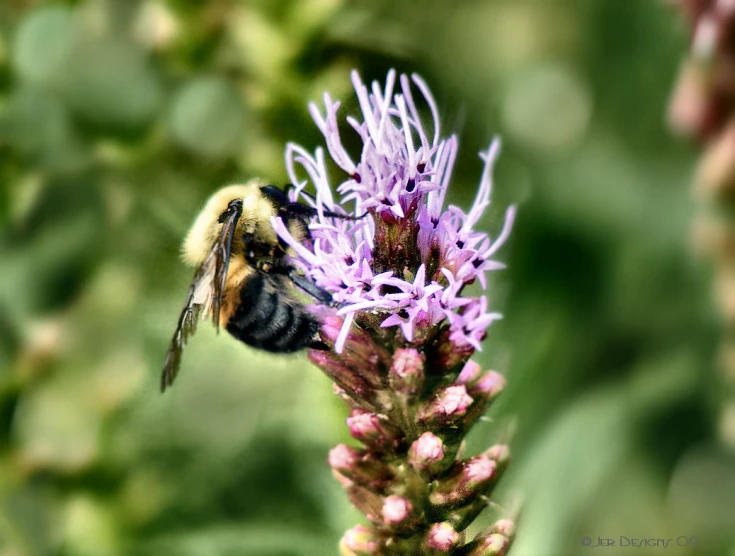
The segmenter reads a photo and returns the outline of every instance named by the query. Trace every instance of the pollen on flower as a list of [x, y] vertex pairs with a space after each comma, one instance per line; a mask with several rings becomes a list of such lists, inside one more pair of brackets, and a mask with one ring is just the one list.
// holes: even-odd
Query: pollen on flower
[[[346, 117], [346, 124], [362, 143], [360, 154], [351, 154], [343, 143], [338, 114], [340, 103], [325, 93], [322, 109], [311, 103], [310, 112], [323, 135], [330, 161], [344, 172], [338, 183], [332, 184], [324, 147], [311, 153], [299, 145], [289, 144], [286, 150], [286, 165], [290, 180], [295, 186], [290, 198], [315, 206], [318, 216], [309, 224], [310, 241], [303, 243], [294, 238], [280, 218], [273, 218], [274, 229], [296, 254], [295, 262], [318, 287], [330, 292], [339, 305], [340, 331], [334, 337], [335, 352], [341, 353], [354, 319], [363, 311], [379, 316], [381, 328], [397, 328], [408, 344], [424, 340], [434, 327], [447, 326], [453, 343], [479, 349], [489, 325], [501, 315], [487, 310], [487, 298], [462, 296], [464, 286], [476, 282], [486, 289], [486, 273], [505, 267], [493, 258], [510, 234], [516, 208], [508, 208], [500, 233], [493, 237], [475, 229], [490, 202], [493, 167], [499, 152], [499, 141], [494, 140], [487, 151], [481, 154], [484, 165], [476, 198], [468, 213], [455, 206], [444, 206], [457, 152], [457, 136], [441, 137], [438, 108], [425, 82], [416, 75], [410, 77], [390, 71], [383, 86], [374, 82], [369, 89], [355, 71], [351, 76], [361, 112], [360, 117]], [[419, 105], [413, 97], [417, 89], [431, 116], [429, 123], [423, 123]], [[340, 219], [324, 213], [350, 215], [364, 218]], [[315, 189], [315, 198], [305, 193], [307, 185]]]

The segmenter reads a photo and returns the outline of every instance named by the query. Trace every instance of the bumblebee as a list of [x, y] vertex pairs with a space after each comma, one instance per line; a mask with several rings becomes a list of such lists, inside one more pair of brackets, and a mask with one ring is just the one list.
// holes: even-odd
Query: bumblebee
[[[212, 195], [190, 229], [183, 246], [183, 257], [186, 263], [196, 268], [193, 279], [164, 363], [161, 381], [161, 392], [172, 384], [178, 373], [183, 348], [202, 317], [210, 317], [217, 330], [224, 328], [234, 337], [252, 347], [274, 353], [291, 353], [310, 347], [318, 347], [317, 333], [320, 327], [320, 321], [297, 296], [295, 286], [322, 304], [332, 305], [332, 295], [319, 288], [289, 264], [289, 252], [285, 243], [277, 235], [271, 224], [272, 216], [280, 216], [294, 238], [301, 240], [308, 239], [308, 219], [317, 213], [316, 208], [297, 202], [290, 202], [285, 191], [253, 180], [247, 184], [227, 186]], [[354, 219], [355, 217], [324, 211], [330, 217]]]

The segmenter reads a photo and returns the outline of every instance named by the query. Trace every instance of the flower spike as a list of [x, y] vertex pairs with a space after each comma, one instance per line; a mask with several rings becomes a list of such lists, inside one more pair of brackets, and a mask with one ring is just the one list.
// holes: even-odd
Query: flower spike
[[[475, 282], [486, 290], [488, 274], [505, 267], [494, 258], [509, 238], [515, 216], [515, 207], [508, 207], [499, 233], [492, 236], [477, 228], [491, 202], [493, 168], [501, 150], [498, 138], [480, 155], [483, 165], [479, 188], [469, 212], [444, 204], [458, 151], [457, 136], [441, 137], [439, 109], [425, 82], [418, 76], [398, 75], [391, 69], [384, 83], [365, 83], [356, 71], [351, 76], [361, 115], [346, 117], [347, 126], [340, 126], [340, 102], [325, 93], [322, 108], [313, 103], [308, 108], [326, 143], [312, 153], [293, 143], [286, 147], [286, 170], [295, 187], [290, 198], [316, 208], [306, 240], [292, 235], [292, 229], [276, 217], [273, 221], [275, 231], [292, 251], [293, 263], [315, 285], [332, 296], [335, 309], [324, 309], [318, 349], [311, 350], [309, 358], [335, 382], [335, 391], [351, 409], [347, 421], [350, 435], [365, 447], [336, 446], [327, 459], [352, 503], [368, 518], [369, 526], [360, 525], [345, 533], [339, 548], [344, 555], [378, 555], [505, 554], [514, 536], [512, 523], [465, 541], [465, 529], [488, 504], [488, 497], [510, 460], [507, 446], [496, 446], [465, 460], [460, 455], [464, 437], [502, 391], [505, 381], [499, 373], [485, 370], [470, 358], [482, 345], [490, 325], [502, 316], [490, 308], [485, 294], [469, 294], [465, 287]], [[362, 144], [360, 152], [349, 151], [345, 135], [353, 133]], [[342, 174], [333, 172], [325, 152]], [[422, 120], [424, 110], [431, 114], [429, 123]], [[316, 191], [314, 196], [304, 194], [307, 187]], [[337, 218], [334, 214], [344, 214], [355, 218]]]

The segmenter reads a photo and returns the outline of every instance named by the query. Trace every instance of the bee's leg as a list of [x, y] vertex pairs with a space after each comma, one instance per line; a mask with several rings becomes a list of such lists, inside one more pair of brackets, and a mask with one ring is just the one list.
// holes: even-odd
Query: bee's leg
[[[318, 209], [298, 202], [291, 202], [281, 207], [280, 211], [285, 219], [302, 217], [310, 218], [318, 215]], [[359, 216], [339, 213], [324, 209], [323, 214], [328, 217], [346, 220], [359, 220], [367, 216], [367, 212]]]
[[300, 273], [292, 266], [279, 257], [268, 261], [255, 261], [256, 268], [262, 272], [272, 275], [279, 275], [287, 277], [293, 284], [320, 303], [332, 307], [336, 307], [340, 304], [334, 302], [330, 293], [314, 284], [310, 279]]
[[304, 276], [298, 273], [295, 269], [290, 269], [287, 274], [288, 278], [300, 289], [315, 299], [322, 304], [332, 307], [336, 307], [338, 304], [332, 300], [332, 294], [320, 288]]
[[317, 338], [313, 340], [309, 347], [311, 349], [312, 349], [320, 351], [328, 351], [330, 350], [329, 345], [322, 341], [322, 340]]
[[303, 238], [307, 240], [311, 243], [313, 240], [309, 226], [308, 217], [300, 214], [287, 213], [283, 212], [282, 215], [284, 222], [289, 229], [295, 225], [301, 234]]
[[[282, 190], [273, 185], [269, 185], [261, 187], [263, 194], [273, 202], [279, 209], [279, 214], [284, 220], [297, 219], [302, 221], [306, 218], [310, 218], [318, 215], [318, 210], [311, 206], [298, 202], [290, 202], [288, 195], [288, 191], [295, 188], [294, 184], [287, 183]], [[355, 216], [331, 211], [324, 208], [323, 213], [326, 217], [350, 220], [358, 220], [364, 218], [368, 213], [359, 216]], [[300, 193], [307, 197], [316, 204], [317, 200], [314, 196], [302, 190]]]

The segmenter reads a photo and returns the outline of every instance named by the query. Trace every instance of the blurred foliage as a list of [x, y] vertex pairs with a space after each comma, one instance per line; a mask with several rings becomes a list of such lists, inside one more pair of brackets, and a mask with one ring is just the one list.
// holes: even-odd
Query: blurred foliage
[[692, 209], [687, 189], [695, 152], [667, 135], [662, 114], [687, 37], [674, 14], [655, 2], [616, 0], [491, 0], [413, 2], [326, 0], [140, 0], [1, 1], [0, 9], [0, 555], [332, 555], [342, 531], [359, 521], [324, 463], [329, 446], [347, 439], [343, 411], [328, 382], [300, 356], [270, 358], [203, 327], [187, 350], [182, 377], [167, 396], [157, 394], [158, 372], [191, 274], [178, 260], [180, 240], [204, 199], [220, 185], [257, 176], [284, 183], [283, 152], [287, 140], [313, 147], [320, 141], [306, 106], [327, 90], [351, 112], [349, 70], [355, 66], [368, 78], [382, 79], [389, 67], [424, 75], [443, 109], [445, 132], [459, 132], [462, 146], [451, 196], [457, 204], [469, 204], [481, 169], [476, 155], [497, 132], [506, 143], [496, 174], [495, 205], [484, 225], [495, 230], [508, 202], [522, 203], [512, 242], [502, 253], [510, 268], [495, 279], [490, 294], [507, 318], [494, 327], [479, 360], [506, 373], [509, 387], [488, 421], [474, 430], [467, 451], [479, 450], [498, 438], [512, 441], [515, 459], [501, 493], [507, 508], [490, 508], [480, 526], [524, 500], [524, 513], [514, 555], [589, 554], [580, 538], [700, 536], [699, 548], [670, 545], [665, 554], [734, 554], [735, 470], [732, 457], [716, 445], [714, 425], [720, 395], [712, 359], [719, 332], [709, 299], [707, 270], [687, 246]]

